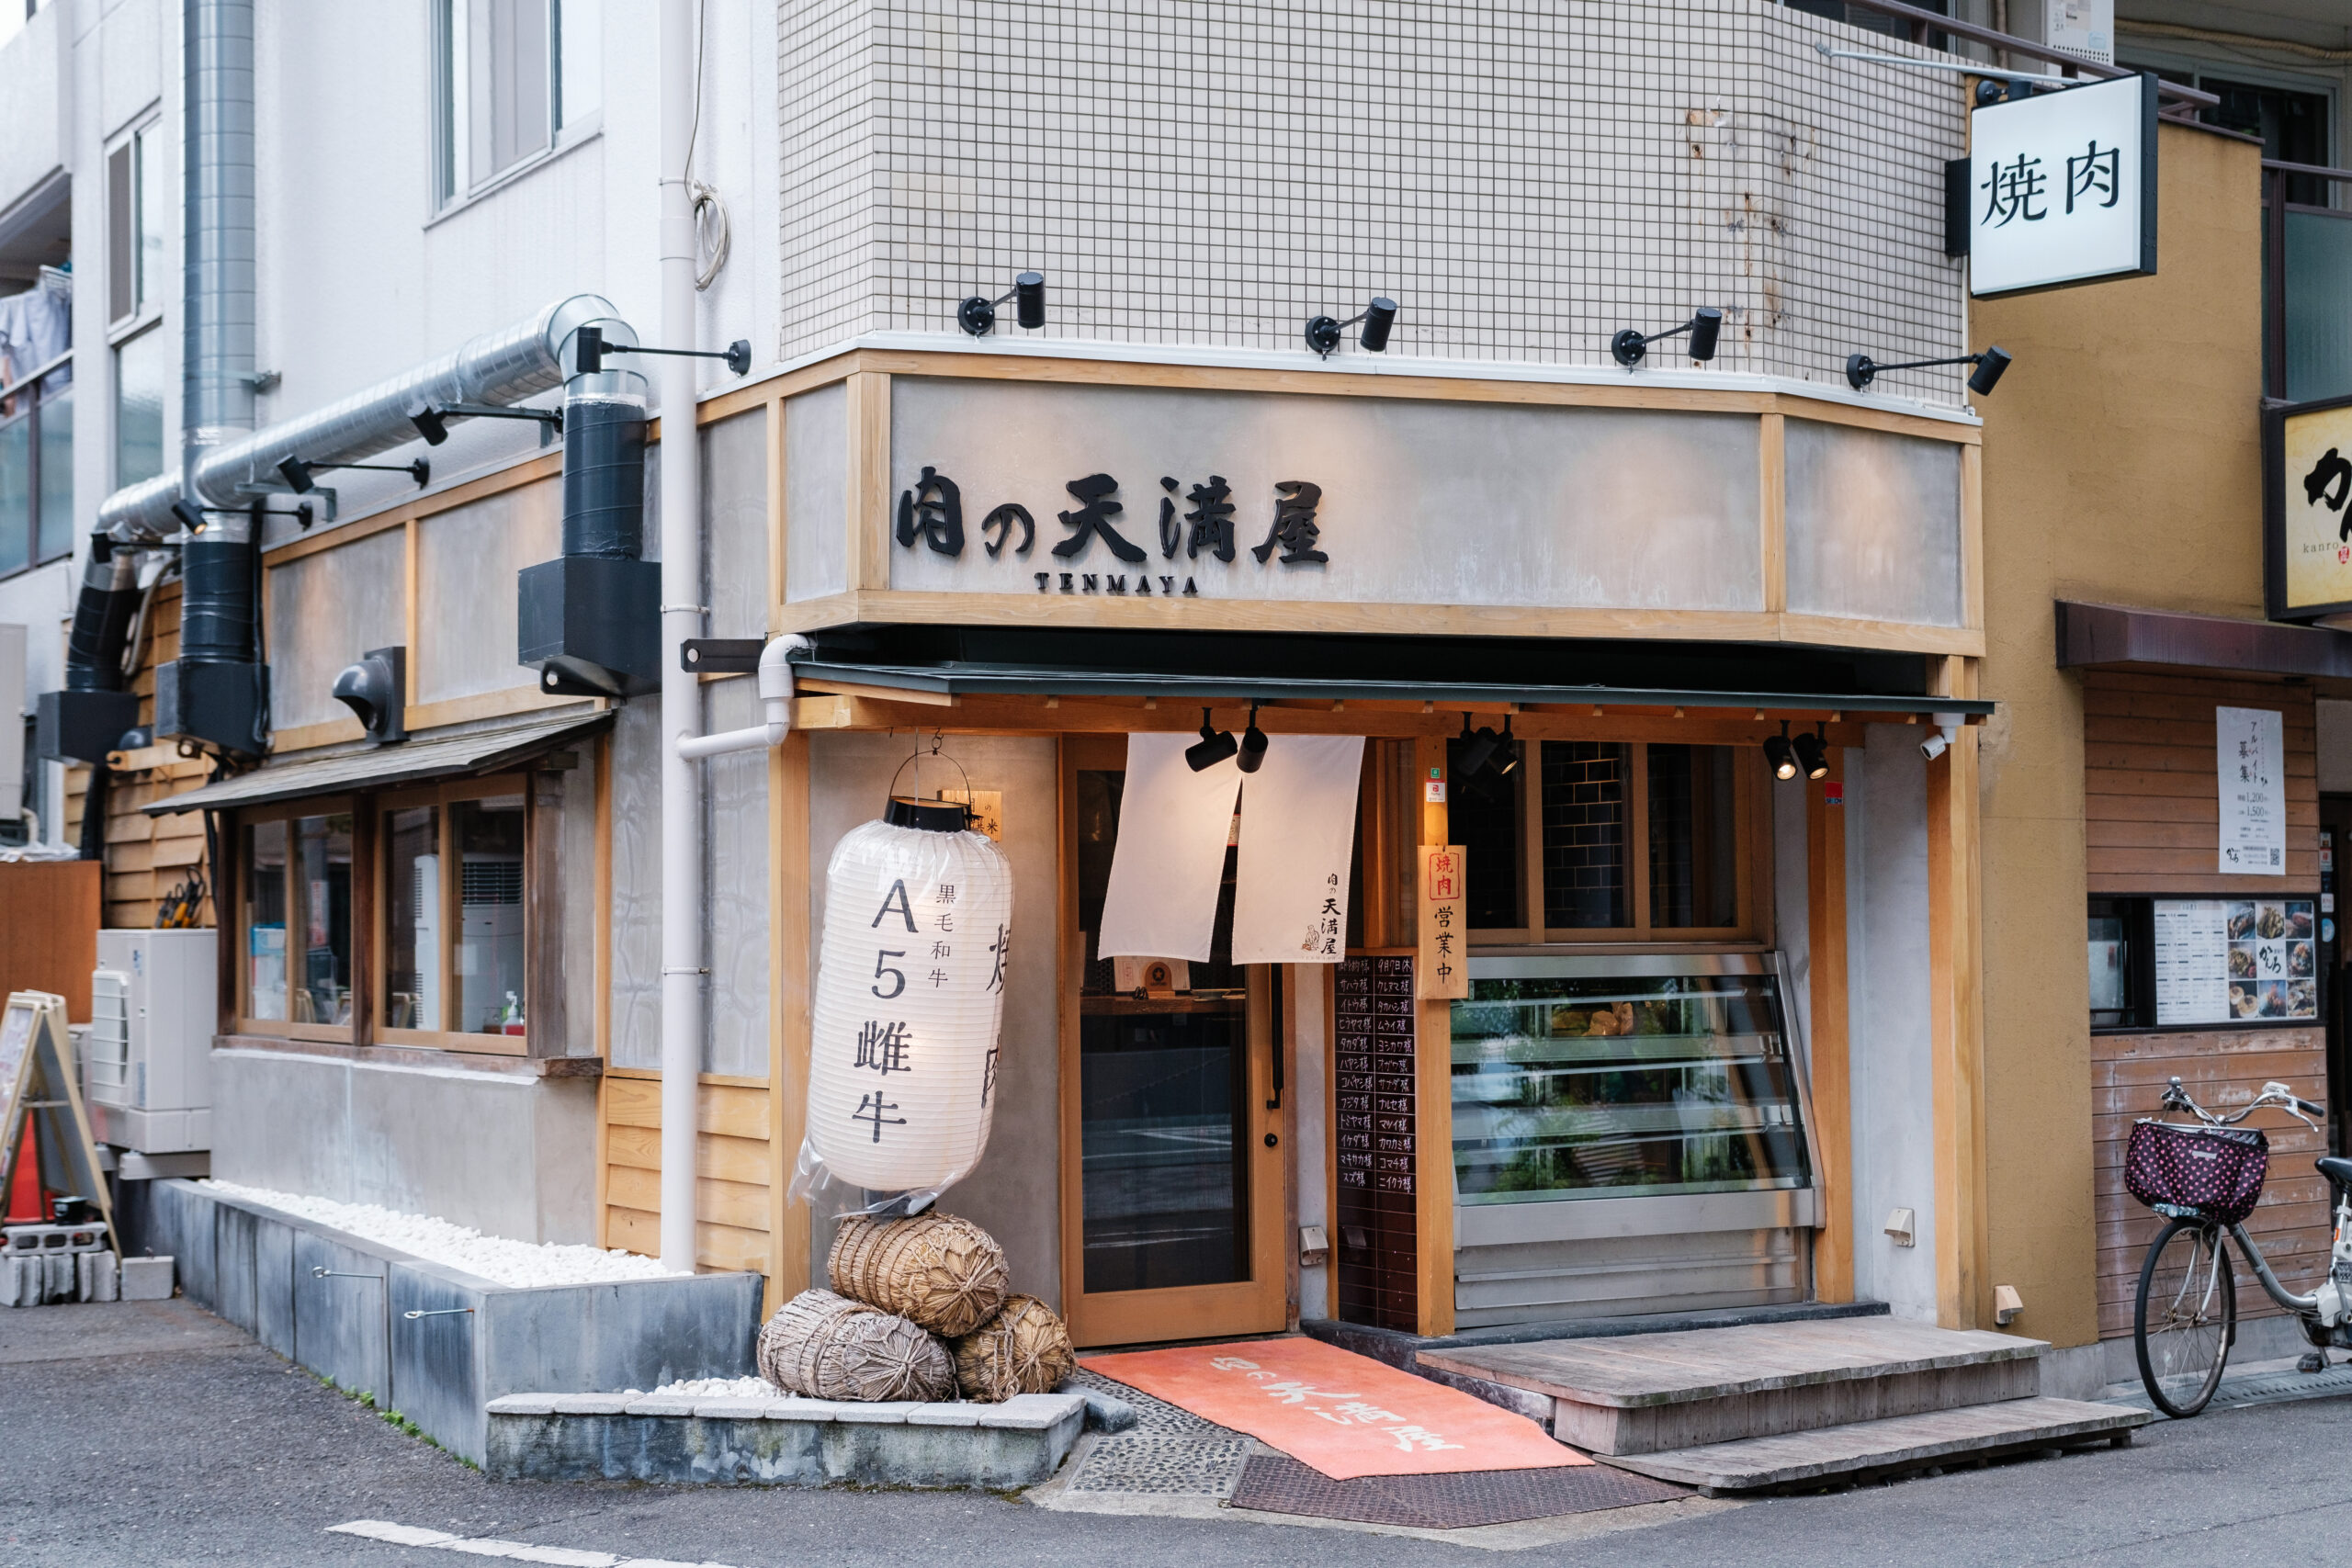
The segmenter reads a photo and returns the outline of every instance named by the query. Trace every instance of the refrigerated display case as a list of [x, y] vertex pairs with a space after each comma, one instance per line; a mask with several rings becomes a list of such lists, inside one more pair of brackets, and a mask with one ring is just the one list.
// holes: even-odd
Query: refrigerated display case
[[1810, 1231], [1819, 1213], [1804, 1072], [1791, 1043], [1774, 955], [1752, 953], [1610, 955], [1519, 953], [1473, 954], [1469, 998], [1452, 1004], [1451, 1057], [1456, 1214], [1456, 1325], [1464, 1326], [1802, 1300], [1809, 1293]]

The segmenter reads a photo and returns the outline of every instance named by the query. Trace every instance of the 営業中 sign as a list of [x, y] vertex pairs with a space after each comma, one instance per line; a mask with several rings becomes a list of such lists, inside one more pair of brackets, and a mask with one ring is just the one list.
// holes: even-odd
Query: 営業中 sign
[[2265, 412], [2266, 574], [2269, 615], [2280, 619], [2299, 619], [2352, 611], [2352, 397], [2270, 409]]
[[2285, 874], [2285, 792], [2281, 714], [2274, 710], [2216, 706], [2216, 721], [2219, 830], [2219, 873], [2281, 876]]
[[2049, 93], [2018, 96], [1972, 111], [1967, 236], [1972, 295], [1984, 297], [2117, 276], [2154, 274], [2157, 265], [2156, 78], [2134, 75]]

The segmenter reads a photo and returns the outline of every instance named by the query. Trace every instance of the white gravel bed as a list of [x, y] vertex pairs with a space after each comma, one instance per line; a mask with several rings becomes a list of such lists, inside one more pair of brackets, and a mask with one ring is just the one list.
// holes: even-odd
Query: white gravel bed
[[[656, 1396], [671, 1395], [702, 1397], [775, 1397], [780, 1393], [757, 1375], [737, 1379], [701, 1379], [674, 1382], [650, 1392]], [[621, 1392], [633, 1396], [641, 1394], [642, 1391], [628, 1390]]]
[[264, 1205], [322, 1224], [431, 1261], [453, 1267], [503, 1286], [524, 1288], [671, 1277], [658, 1259], [620, 1250], [605, 1250], [584, 1245], [536, 1244], [487, 1235], [443, 1219], [392, 1211], [376, 1205], [348, 1203], [206, 1179], [199, 1185], [227, 1196]]

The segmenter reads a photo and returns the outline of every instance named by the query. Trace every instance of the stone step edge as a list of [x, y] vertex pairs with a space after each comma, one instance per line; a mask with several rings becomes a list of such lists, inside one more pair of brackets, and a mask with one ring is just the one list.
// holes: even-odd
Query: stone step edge
[[631, 1416], [779, 1421], [809, 1424], [903, 1425], [1027, 1430], [1047, 1430], [1086, 1411], [1089, 1401], [1080, 1393], [1022, 1394], [999, 1404], [896, 1402], [881, 1403], [832, 1402], [779, 1396], [641, 1395], [521, 1393], [494, 1397], [483, 1405], [489, 1416]]
[[[1869, 1441], [1871, 1432], [1956, 1415], [1956, 1411], [1930, 1412], [1642, 1455], [1592, 1454], [1599, 1462], [1697, 1488], [1708, 1495], [1750, 1491], [1854, 1473], [1918, 1468], [1944, 1460], [1985, 1458], [2050, 1447], [2080, 1446], [2094, 1441], [2129, 1442], [2131, 1433], [2153, 1420], [2152, 1413], [2132, 1407], [2037, 1396], [1959, 1409], [1996, 1411], [2018, 1405], [2016, 1425], [1939, 1439], [1879, 1446]], [[1752, 1445], [1845, 1434], [1858, 1439], [1845, 1453], [1826, 1455], [1819, 1461], [1740, 1471], [1710, 1467]]]
[[1775, 1373], [1724, 1382], [1690, 1383], [1627, 1394], [1577, 1388], [1561, 1382], [1476, 1364], [1447, 1351], [1421, 1351], [1415, 1357], [1419, 1364], [1457, 1375], [1572, 1403], [1604, 1408], [1636, 1409], [1784, 1392], [1877, 1378], [1966, 1370], [2019, 1360], [2039, 1360], [2045, 1342], [2019, 1339], [2013, 1347], [1990, 1347], [1934, 1356], [1861, 1360], [1803, 1371]]

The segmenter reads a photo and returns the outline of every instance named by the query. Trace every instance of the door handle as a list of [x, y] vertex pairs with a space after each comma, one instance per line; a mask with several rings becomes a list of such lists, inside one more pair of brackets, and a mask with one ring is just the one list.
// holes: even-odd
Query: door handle
[[[1285, 1056], [1283, 1015], [1284, 965], [1276, 964], [1270, 966], [1271, 974], [1270, 1001], [1271, 1080], [1272, 1098], [1265, 1103], [1269, 1111], [1280, 1111], [1285, 1086]], [[1268, 1146], [1273, 1146], [1274, 1136], [1271, 1133], [1267, 1136]]]

